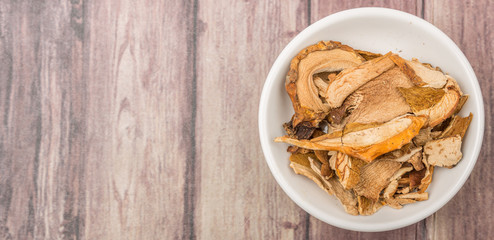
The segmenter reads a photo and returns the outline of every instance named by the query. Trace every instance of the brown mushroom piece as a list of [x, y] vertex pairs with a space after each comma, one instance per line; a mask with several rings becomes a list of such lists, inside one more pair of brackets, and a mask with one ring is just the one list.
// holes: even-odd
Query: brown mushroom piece
[[345, 129], [345, 133], [339, 131], [328, 134], [309, 140], [298, 140], [287, 136], [275, 138], [275, 142], [285, 142], [300, 147], [315, 150], [339, 151], [351, 156], [370, 162], [377, 157], [383, 154], [399, 148], [410, 142], [413, 137], [418, 134], [419, 130], [425, 122], [426, 118], [420, 116], [404, 115], [383, 124], [377, 124], [362, 125], [357, 128], [359, 130]]
[[326, 97], [326, 101], [331, 108], [335, 108], [340, 107], [345, 99], [352, 93], [360, 87], [371, 80], [393, 67], [394, 65], [393, 61], [391, 61], [389, 57], [391, 54], [386, 55], [373, 59], [353, 68], [346, 69], [339, 73], [334, 81], [330, 82], [325, 95]]
[[294, 171], [296, 174], [303, 175], [308, 178], [315, 182], [318, 186], [329, 194], [332, 195], [334, 194], [333, 190], [324, 179], [321, 178], [312, 168], [310, 163], [309, 158], [314, 157], [316, 157], [312, 154], [292, 154], [290, 157], [290, 166]]
[[431, 67], [430, 65], [420, 63], [420, 62], [415, 59], [411, 61], [406, 60], [402, 58], [397, 55], [392, 55], [391, 59], [410, 80], [417, 86], [421, 87], [425, 87], [442, 88], [446, 83], [447, 77], [440, 71]]
[[380, 159], [372, 162], [373, 163], [368, 164], [361, 168], [361, 172], [360, 179], [358, 183], [354, 188], [355, 192], [360, 196], [364, 196], [372, 200], [377, 201], [379, 197], [380, 192], [390, 183], [390, 177], [392, 177], [397, 170], [401, 168], [401, 163], [396, 162], [390, 160]]
[[378, 211], [383, 205], [380, 201], [377, 200], [375, 201], [362, 196], [358, 196], [357, 198], [358, 202], [358, 210], [360, 215], [362, 215], [366, 216], [371, 215]]
[[[429, 116], [429, 121], [427, 126], [433, 127], [439, 124], [452, 115], [456, 108], [461, 96], [453, 81], [448, 81], [443, 89], [425, 88], [417, 87], [406, 89], [400, 88], [400, 91], [410, 106], [415, 115], [419, 116], [420, 115]], [[433, 101], [428, 100], [431, 97]]]
[[424, 149], [424, 154], [426, 157], [427, 161], [430, 165], [450, 168], [454, 166], [461, 160], [462, 156], [461, 147], [462, 141], [461, 136], [457, 135], [458, 136], [444, 138], [436, 140], [431, 141], [425, 144]]
[[450, 123], [442, 133], [437, 137], [440, 138], [444, 138], [453, 136], [458, 135], [463, 138], [465, 134], [467, 129], [472, 121], [473, 115], [471, 112], [468, 117], [466, 117], [454, 116]]
[[360, 171], [361, 167], [367, 164], [365, 161], [355, 158], [349, 156], [343, 153], [339, 152], [336, 156], [335, 163], [335, 171], [341, 183], [345, 189], [351, 189], [359, 182], [360, 176]]
[[357, 66], [365, 60], [350, 47], [334, 41], [322, 41], [318, 43], [310, 46], [299, 52], [297, 56], [293, 58], [290, 65], [290, 69], [287, 75], [285, 85], [287, 91], [291, 99], [296, 114], [292, 118], [294, 128], [302, 122], [310, 122], [311, 126], [316, 127], [319, 121], [323, 119], [329, 110], [329, 106], [323, 102], [319, 97], [319, 92], [314, 81], [314, 74], [322, 72], [334, 72]]
[[347, 97], [341, 107], [330, 110], [328, 114], [339, 121], [332, 121], [337, 124], [341, 122], [342, 118], [346, 116], [341, 113], [348, 113], [344, 122], [349, 123], [356, 122], [361, 123], [384, 122], [388, 121], [394, 118], [405, 114], [411, 111], [410, 107], [397, 88], [409, 88], [414, 86], [412, 82], [400, 71], [398, 67], [394, 67], [363, 85], [358, 89]]

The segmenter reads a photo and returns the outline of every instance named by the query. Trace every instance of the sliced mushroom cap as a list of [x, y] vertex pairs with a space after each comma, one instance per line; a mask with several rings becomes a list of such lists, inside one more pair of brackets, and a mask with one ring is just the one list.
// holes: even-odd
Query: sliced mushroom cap
[[380, 201], [377, 200], [375, 201], [362, 196], [358, 196], [357, 198], [358, 202], [358, 210], [360, 215], [362, 215], [366, 216], [371, 215], [378, 211], [383, 205]]
[[461, 96], [456, 86], [449, 80], [445, 87], [446, 92], [439, 102], [432, 107], [427, 109], [422, 110], [415, 113], [417, 115], [424, 115], [429, 116], [429, 121], [428, 126], [433, 127], [439, 124], [443, 121], [451, 116], [454, 112]]
[[329, 194], [332, 195], [334, 194], [333, 190], [329, 184], [314, 171], [311, 166], [309, 159], [310, 157], [314, 157], [314, 155], [308, 154], [292, 154], [290, 157], [290, 166], [294, 171], [297, 174], [303, 175], [315, 182], [318, 186]]
[[393, 161], [380, 159], [381, 160], [376, 160], [366, 165], [361, 168], [361, 173], [359, 183], [353, 188], [358, 195], [367, 197], [368, 198], [377, 201], [379, 197], [380, 192], [390, 183], [390, 179], [397, 170], [401, 167], [401, 163]]
[[345, 122], [348, 123], [356, 122], [361, 123], [371, 123], [375, 122], [379, 123], [386, 122], [394, 118], [405, 114], [411, 111], [410, 107], [402, 96], [398, 90], [398, 88], [408, 88], [413, 87], [413, 83], [400, 71], [398, 67], [394, 67], [387, 71], [362, 86], [347, 97], [342, 106], [350, 113], [346, 118]]
[[414, 193], [410, 193], [399, 195], [396, 196], [396, 199], [411, 199], [417, 201], [423, 201], [428, 199], [428, 193], [426, 192], [421, 193], [415, 192]]
[[415, 170], [419, 171], [423, 169], [424, 167], [422, 160], [423, 156], [422, 151], [419, 151], [412, 155], [408, 161], [410, 163], [411, 163]]
[[429, 86], [435, 88], [442, 88], [446, 84], [447, 78], [442, 72], [435, 69], [427, 65], [422, 64], [422, 63], [415, 59], [411, 61], [406, 61], [407, 65], [408, 63], [414, 71], [422, 80], [422, 81], [426, 83], [425, 87]]
[[286, 89], [292, 101], [295, 112], [293, 119], [293, 126], [297, 126], [300, 122], [310, 122], [313, 126], [317, 126], [318, 122], [323, 119], [329, 109], [327, 105], [322, 102], [319, 96], [318, 90], [314, 82], [313, 75], [322, 72], [340, 71], [347, 68], [357, 66], [365, 60], [351, 48], [338, 42], [328, 41], [322, 41], [317, 44], [308, 47], [303, 50], [291, 61], [290, 68], [286, 78]]
[[424, 147], [424, 153], [427, 159], [427, 161], [430, 165], [444, 167], [452, 167], [458, 163], [462, 159], [461, 146], [462, 141], [461, 136], [457, 135], [457, 136], [440, 139], [428, 142]]
[[373, 59], [355, 67], [347, 69], [343, 71], [338, 75], [334, 81], [330, 82], [329, 86], [326, 92], [326, 101], [331, 108], [336, 108], [342, 105], [343, 101], [352, 93], [360, 87], [369, 81], [373, 79], [394, 66], [394, 62], [389, 59], [390, 54], [377, 58]]
[[335, 162], [335, 171], [341, 183], [345, 189], [351, 189], [359, 182], [360, 174], [360, 168], [366, 164], [368, 164], [365, 161], [355, 158], [349, 156], [343, 153], [339, 152], [337, 155]]
[[377, 157], [383, 154], [399, 148], [410, 142], [413, 137], [418, 134], [419, 130], [425, 122], [426, 118], [419, 116], [406, 115], [394, 119], [383, 124], [377, 125], [366, 125], [370, 127], [362, 130], [354, 131], [348, 129], [344, 135], [342, 131], [328, 134], [309, 140], [298, 140], [287, 136], [275, 138], [275, 142], [283, 142], [309, 149], [318, 150], [331, 150], [340, 151], [348, 155], [370, 162]]
[[454, 116], [447, 128], [441, 133], [438, 138], [444, 138], [453, 136], [458, 135], [463, 138], [465, 134], [467, 129], [472, 121], [473, 115], [471, 112], [468, 117], [463, 118], [459, 116]]
[[408, 186], [412, 189], [414, 189], [419, 186], [420, 186], [421, 183], [423, 178], [425, 177], [426, 171], [427, 169], [424, 168], [419, 171], [414, 171], [410, 172], [409, 176], [410, 182], [410, 186]]
[[442, 72], [427, 65], [422, 64], [416, 60], [410, 61], [405, 60], [397, 55], [390, 56], [393, 61], [400, 69], [416, 86], [423, 87], [427, 87], [442, 88], [446, 83], [446, 76]]

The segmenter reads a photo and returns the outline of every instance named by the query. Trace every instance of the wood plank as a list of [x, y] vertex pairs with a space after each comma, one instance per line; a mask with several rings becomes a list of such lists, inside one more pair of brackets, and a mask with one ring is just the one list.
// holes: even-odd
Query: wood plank
[[194, 142], [192, 138], [194, 129], [194, 110], [193, 61], [193, 1], [114, 1], [88, 1], [86, 19], [87, 34], [85, 38], [86, 64], [83, 69], [86, 74], [88, 94], [87, 99], [87, 126], [88, 154], [85, 169], [85, 207], [84, 236], [88, 239], [167, 239], [188, 238], [190, 224], [185, 202], [187, 196], [187, 163], [194, 158]]
[[38, 168], [41, 137], [41, 104], [40, 77], [41, 35], [39, 30], [41, 26], [40, 20], [41, 14], [40, 3], [32, 3], [12, 1], [3, 1], [0, 5], [0, 19], [1, 23], [0, 46], [1, 57], [0, 76], [0, 115], [1, 119], [0, 138], [0, 238], [5, 239], [33, 239], [35, 232], [35, 209], [38, 198], [36, 191], [37, 183], [36, 173]]
[[422, 16], [423, 9], [422, 8], [422, 0], [408, 1], [402, 1], [384, 0], [380, 1], [366, 0], [359, 0], [339, 1], [317, 0], [311, 0], [311, 23], [321, 19], [331, 14], [348, 9], [354, 8], [365, 7], [383, 7], [395, 9], [413, 14], [418, 16]]
[[199, 3], [198, 19], [197, 66], [198, 97], [197, 136], [198, 150], [197, 155], [196, 178], [201, 180], [197, 182], [196, 233], [197, 238], [216, 239], [300, 239], [306, 235], [307, 227], [307, 214], [293, 203], [277, 184], [268, 169], [260, 148], [257, 122], [258, 102], [263, 84], [270, 68], [275, 59], [290, 39], [307, 26], [307, 1], [218, 1], [206, 0]]
[[427, 237], [431, 239], [494, 239], [494, 226], [492, 222], [494, 215], [493, 209], [494, 177], [492, 173], [494, 169], [492, 158], [494, 154], [494, 137], [492, 130], [494, 124], [493, 111], [494, 96], [492, 78], [494, 71], [494, 33], [491, 26], [494, 21], [494, 6], [490, 0], [470, 1], [458, 1], [454, 4], [448, 1], [426, 1], [425, 18], [446, 33], [462, 50], [471, 63], [479, 81], [483, 96], [485, 111], [485, 130], [483, 146], [475, 168], [464, 186], [451, 201], [435, 214], [434, 218], [427, 220]]
[[[321, 239], [330, 237], [337, 239], [416, 239], [417, 236], [423, 236], [425, 222], [423, 221], [404, 228], [391, 231], [374, 233], [370, 233], [351, 231], [346, 230], [331, 226], [311, 216], [310, 219], [310, 239]], [[333, 13], [352, 8], [365, 7], [384, 7], [391, 8], [407, 12], [418, 16], [422, 16], [422, 1], [394, 1], [390, 0], [384, 1], [370, 1], [366, 0], [344, 1], [334, 1], [314, 0], [311, 5], [311, 22], [314, 22], [327, 16]]]

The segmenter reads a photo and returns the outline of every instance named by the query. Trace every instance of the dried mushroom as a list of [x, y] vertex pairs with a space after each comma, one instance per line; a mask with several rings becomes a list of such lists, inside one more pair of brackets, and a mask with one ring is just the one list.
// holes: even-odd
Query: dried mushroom
[[464, 117], [464, 118], [458, 116], [454, 116], [449, 125], [438, 137], [439, 138], [444, 138], [458, 135], [462, 138], [463, 138], [465, 134], [467, 129], [472, 121], [473, 116], [472, 112], [468, 117]]
[[458, 136], [444, 138], [428, 142], [424, 147], [424, 153], [426, 157], [427, 161], [430, 165], [444, 167], [452, 167], [457, 164], [462, 157], [461, 146], [462, 143], [461, 136], [457, 135]]
[[339, 152], [336, 156], [335, 163], [335, 171], [342, 185], [347, 189], [351, 189], [359, 182], [360, 174], [360, 168], [366, 164], [366, 162], [356, 158], [351, 157], [343, 153]]
[[399, 148], [411, 141], [414, 136], [418, 134], [420, 128], [422, 127], [426, 120], [425, 117], [406, 115], [394, 119], [383, 124], [377, 125], [372, 124], [363, 126], [370, 126], [362, 130], [354, 131], [349, 130], [343, 134], [343, 131], [334, 132], [309, 140], [300, 140], [288, 137], [290, 136], [279, 137], [274, 140], [277, 142], [283, 142], [295, 145], [304, 148], [315, 150], [319, 150], [340, 151], [348, 155], [370, 162], [377, 157], [383, 154]]
[[350, 47], [334, 41], [322, 41], [314, 45], [308, 47], [303, 50], [291, 61], [290, 68], [286, 78], [285, 87], [291, 99], [295, 112], [295, 114], [292, 120], [295, 127], [302, 122], [310, 122], [311, 126], [316, 126], [322, 120], [329, 110], [329, 106], [323, 102], [319, 96], [319, 92], [314, 81], [313, 75], [322, 72], [334, 72], [341, 71], [345, 69], [357, 66], [365, 60]]
[[389, 180], [392, 175], [401, 167], [401, 163], [389, 160], [376, 160], [369, 164], [368, 164], [361, 168], [361, 173], [360, 180], [354, 188], [355, 191], [358, 195], [366, 197], [373, 200], [378, 200], [380, 192], [389, 184]]
[[377, 58], [373, 59], [355, 67], [344, 70], [339, 74], [334, 81], [330, 82], [325, 95], [326, 97], [326, 101], [331, 108], [335, 108], [340, 106], [346, 98], [349, 95], [359, 88], [361, 86], [393, 67], [394, 63], [390, 60], [389, 56], [390, 54]]
[[378, 211], [383, 205], [380, 201], [375, 201], [362, 196], [358, 196], [357, 198], [358, 202], [358, 211], [360, 215], [365, 215], [363, 216], [370, 215], [371, 215]]
[[406, 88], [413, 87], [413, 84], [396, 66], [372, 80], [362, 86], [347, 97], [342, 106], [348, 114], [345, 121], [348, 123], [356, 122], [361, 123], [379, 123], [386, 122], [394, 118], [405, 114], [412, 111], [409, 106], [398, 90], [400, 88]]
[[429, 117], [429, 121], [428, 126], [433, 127], [439, 124], [446, 119], [452, 115], [456, 108], [460, 98], [460, 94], [458, 90], [454, 85], [452, 81], [448, 81], [445, 87], [445, 91], [446, 91], [445, 95], [441, 99], [440, 101], [433, 106], [429, 108], [421, 110], [417, 112], [413, 112], [417, 115], [425, 115]]
[[400, 210], [403, 205], [428, 200], [429, 195], [426, 191], [432, 182], [435, 167], [453, 167], [462, 159], [461, 148], [462, 140], [473, 118], [472, 113], [467, 117], [457, 116], [468, 99], [454, 78], [444, 73], [441, 69], [414, 59], [406, 60], [393, 53], [381, 54], [358, 50], [334, 41], [323, 41], [303, 49], [292, 61], [284, 84], [296, 113], [283, 126], [287, 134], [274, 140], [289, 144], [290, 166], [296, 174], [303, 175], [313, 181], [322, 189], [339, 200], [347, 213], [354, 215], [372, 215], [385, 205]]

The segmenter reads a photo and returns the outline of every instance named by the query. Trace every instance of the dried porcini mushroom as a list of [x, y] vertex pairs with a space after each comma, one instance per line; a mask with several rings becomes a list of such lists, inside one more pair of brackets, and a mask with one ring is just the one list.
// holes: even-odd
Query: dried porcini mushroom
[[438, 137], [439, 138], [444, 138], [458, 135], [462, 138], [463, 138], [465, 134], [467, 129], [472, 121], [473, 116], [472, 112], [468, 117], [464, 117], [464, 118], [458, 116], [454, 116], [449, 125]]
[[340, 106], [346, 98], [350, 94], [369, 81], [373, 79], [394, 66], [394, 64], [389, 57], [392, 54], [388, 54], [381, 57], [373, 59], [355, 67], [343, 70], [336, 78], [335, 80], [330, 82], [325, 95], [326, 97], [326, 101], [331, 108], [336, 108]]
[[439, 102], [444, 95], [445, 95], [445, 91], [443, 89], [439, 89], [430, 87], [415, 87], [417, 86], [409, 88], [401, 88], [403, 87], [398, 88], [400, 92], [406, 100], [410, 107], [413, 112], [418, 112], [422, 110], [430, 108]]
[[358, 211], [360, 215], [365, 215], [363, 216], [370, 215], [371, 215], [378, 211], [383, 205], [381, 202], [376, 200], [376, 201], [369, 199], [363, 196], [359, 196], [357, 197], [358, 203]]
[[405, 114], [412, 111], [409, 106], [398, 90], [400, 88], [406, 88], [413, 87], [413, 83], [395, 66], [387, 71], [363, 85], [347, 97], [342, 106], [348, 115], [345, 121], [347, 123], [357, 122], [360, 123], [381, 123], [386, 122], [394, 118]]
[[284, 125], [287, 136], [275, 138], [275, 141], [289, 143], [290, 167], [298, 174], [304, 175], [316, 183], [323, 190], [339, 199], [347, 213], [354, 215], [372, 215], [384, 205], [399, 209], [406, 204], [429, 199], [427, 190], [432, 181], [435, 167], [445, 167], [450, 168], [456, 165], [462, 158], [461, 148], [462, 140], [473, 118], [472, 113], [467, 117], [456, 116], [468, 99], [454, 78], [443, 73], [441, 69], [414, 59], [410, 61], [391, 53], [385, 55], [353, 49], [338, 42], [322, 41], [303, 50], [292, 60], [285, 84], [286, 89], [292, 101], [295, 113], [290, 121]]
[[356, 66], [362, 63], [365, 60], [350, 47], [334, 41], [322, 41], [304, 49], [291, 61], [290, 68], [286, 78], [285, 87], [291, 99], [295, 112], [292, 122], [295, 127], [302, 122], [310, 122], [311, 126], [316, 127], [320, 120], [322, 120], [329, 110], [329, 106], [321, 101], [319, 96], [319, 92], [314, 82], [313, 75], [322, 72], [334, 72], [339, 71]]
[[[295, 145], [301, 147], [314, 150], [331, 150], [339, 151], [351, 156], [370, 162], [377, 157], [383, 154], [399, 148], [411, 141], [414, 136], [418, 134], [419, 130], [425, 122], [426, 118], [419, 116], [406, 115], [394, 119], [388, 122], [376, 126], [375, 124], [365, 125], [359, 125], [359, 128], [368, 127], [362, 130], [354, 131], [350, 129], [343, 134], [343, 131], [335, 132], [328, 134], [309, 140], [299, 140], [287, 136], [275, 138], [275, 142], [283, 142]], [[364, 139], [362, 136], [366, 136]]]
[[354, 50], [367, 61], [377, 58], [382, 56], [382, 54], [369, 52], [368, 51], [360, 50]]
[[429, 122], [427, 126], [433, 127], [439, 124], [453, 114], [458, 104], [461, 95], [460, 94], [453, 81], [448, 80], [444, 88], [446, 92], [444, 96], [433, 106], [429, 108], [421, 110], [417, 112], [413, 112], [417, 115], [425, 115], [429, 117]]
[[355, 192], [360, 196], [364, 196], [372, 200], [378, 200], [380, 192], [389, 184], [389, 180], [392, 175], [401, 167], [401, 163], [389, 160], [376, 160], [362, 167], [361, 170], [360, 180], [354, 188]]
[[431, 141], [425, 144], [424, 149], [424, 153], [426, 157], [427, 161], [430, 165], [444, 167], [452, 167], [457, 164], [462, 157], [461, 148], [462, 141], [461, 136], [457, 135], [453, 137], [449, 137]]
[[351, 189], [359, 182], [360, 176], [360, 168], [368, 163], [359, 159], [351, 157], [343, 153], [339, 152], [337, 155], [335, 162], [335, 171], [341, 183], [345, 189]]

